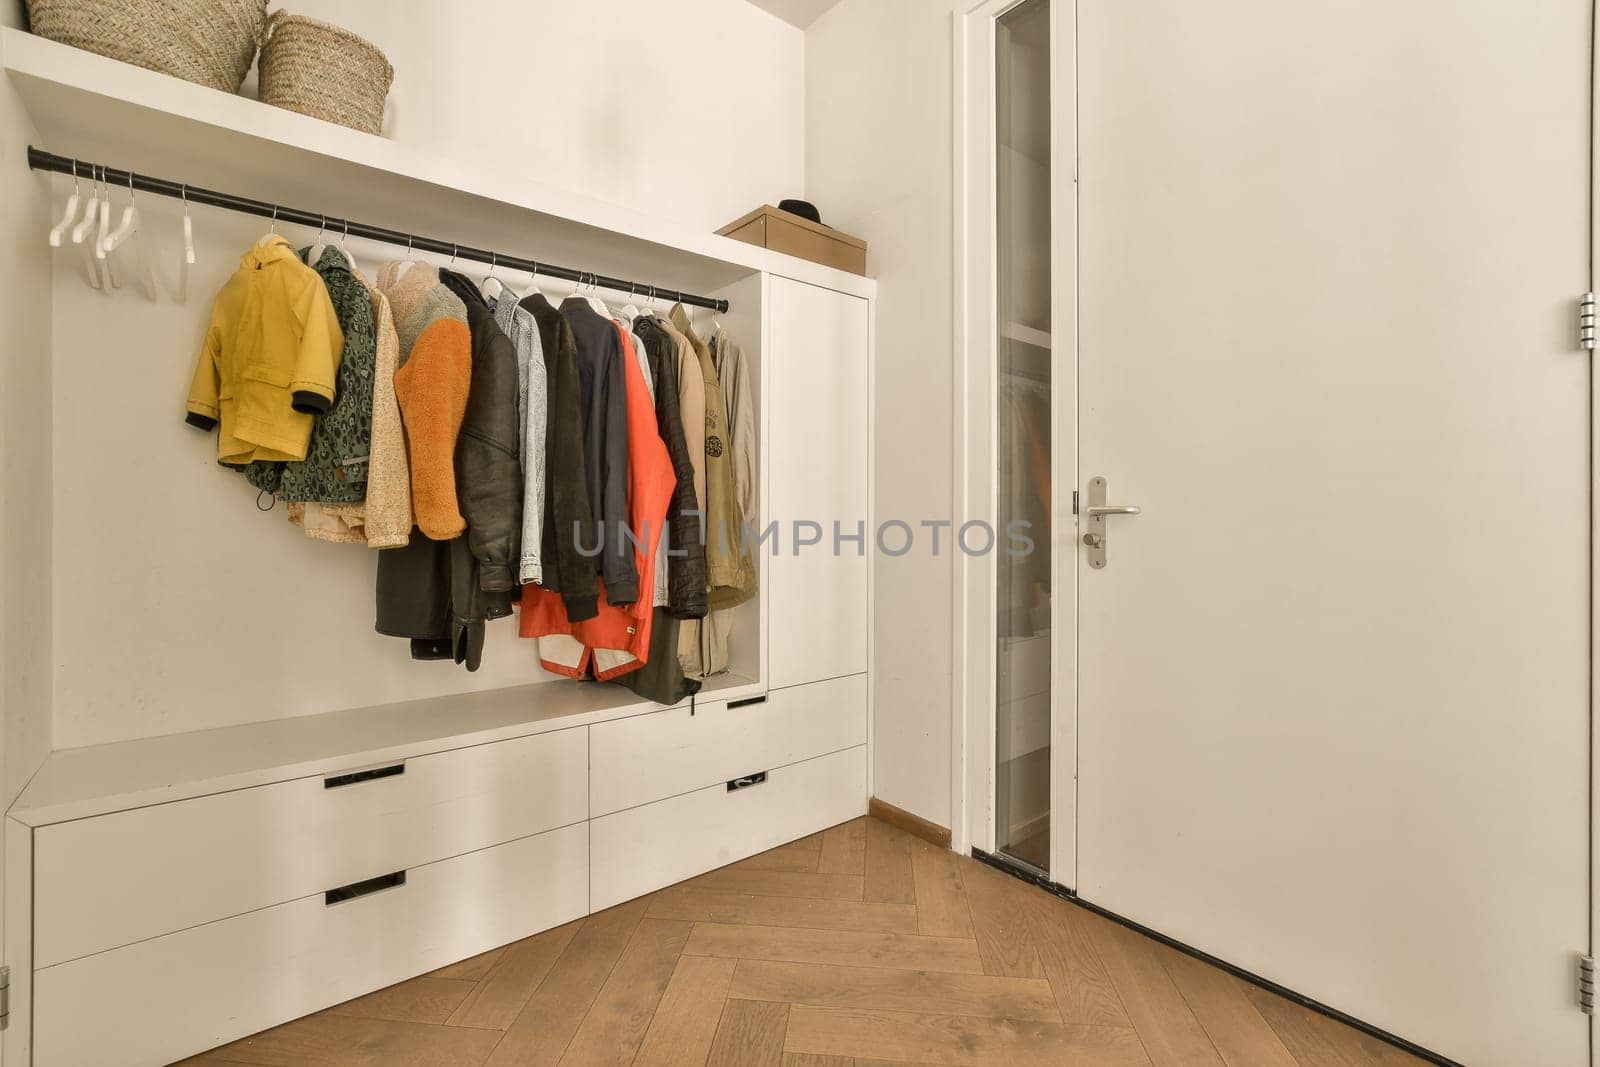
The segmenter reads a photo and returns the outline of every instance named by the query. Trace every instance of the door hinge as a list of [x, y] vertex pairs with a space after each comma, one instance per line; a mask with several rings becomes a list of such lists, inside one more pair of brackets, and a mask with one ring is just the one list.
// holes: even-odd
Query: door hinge
[[1581, 295], [1578, 307], [1578, 335], [1580, 348], [1586, 350], [1594, 350], [1596, 346], [1596, 294], [1592, 291]]
[[1578, 961], [1578, 1001], [1581, 1011], [1587, 1015], [1594, 1015], [1595, 991], [1595, 958], [1591, 955], [1580, 955]]
[[9, 979], [9, 966], [0, 966], [0, 1030], [8, 1029], [9, 1023], [10, 998]]

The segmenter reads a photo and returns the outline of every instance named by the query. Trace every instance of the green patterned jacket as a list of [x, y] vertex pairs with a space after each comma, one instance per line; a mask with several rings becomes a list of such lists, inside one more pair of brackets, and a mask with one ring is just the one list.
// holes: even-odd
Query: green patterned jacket
[[376, 327], [369, 290], [353, 275], [351, 263], [335, 245], [325, 245], [316, 264], [309, 264], [310, 247], [299, 250], [299, 258], [313, 267], [325, 283], [345, 339], [332, 407], [316, 419], [304, 462], [256, 462], [243, 469], [251, 484], [289, 501], [353, 503], [365, 500], [371, 435], [376, 346]]

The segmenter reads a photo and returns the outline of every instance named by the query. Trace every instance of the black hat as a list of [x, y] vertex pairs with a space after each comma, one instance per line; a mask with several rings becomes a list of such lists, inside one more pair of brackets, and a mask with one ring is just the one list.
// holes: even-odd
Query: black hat
[[782, 199], [778, 205], [780, 210], [805, 218], [815, 223], [821, 224], [821, 217], [816, 207], [807, 201], [796, 199]]

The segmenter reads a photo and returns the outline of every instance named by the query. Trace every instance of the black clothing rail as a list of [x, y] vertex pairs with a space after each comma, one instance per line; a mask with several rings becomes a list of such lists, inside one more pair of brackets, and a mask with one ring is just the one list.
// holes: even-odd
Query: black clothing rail
[[643, 297], [670, 300], [723, 313], [729, 310], [728, 300], [705, 297], [455, 243], [215, 191], [160, 178], [125, 171], [44, 151], [29, 145], [28, 162], [30, 169], [62, 173], [103, 182], [113, 189], [130, 187], [134, 190], [304, 226], [316, 226], [333, 235], [357, 237], [401, 246], [413, 251], [423, 251]]

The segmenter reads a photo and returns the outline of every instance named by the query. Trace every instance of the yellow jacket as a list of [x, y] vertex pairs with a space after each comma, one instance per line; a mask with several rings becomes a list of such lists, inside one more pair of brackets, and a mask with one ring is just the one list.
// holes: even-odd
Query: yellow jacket
[[342, 355], [343, 336], [322, 278], [299, 260], [285, 239], [275, 236], [251, 249], [214, 301], [211, 319], [187, 402], [187, 422], [207, 431], [219, 424], [218, 459], [227, 464], [304, 460], [315, 415], [329, 409], [335, 394], [335, 382]]

